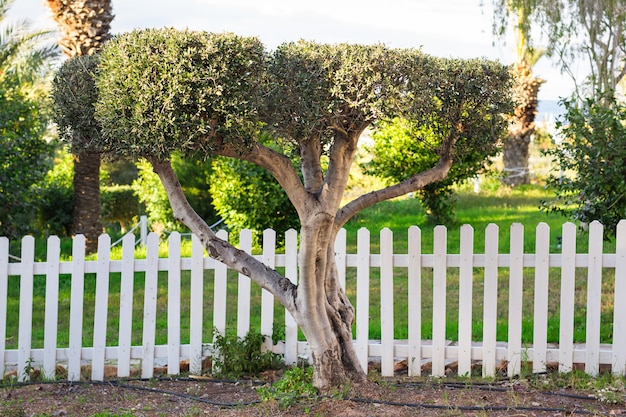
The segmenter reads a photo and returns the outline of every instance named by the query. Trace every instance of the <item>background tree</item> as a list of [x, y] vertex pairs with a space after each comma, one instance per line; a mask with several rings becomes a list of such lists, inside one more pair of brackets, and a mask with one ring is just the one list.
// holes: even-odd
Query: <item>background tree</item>
[[501, 40], [508, 32], [508, 26], [512, 26], [515, 42], [515, 62], [513, 67], [516, 81], [514, 88], [516, 105], [508, 135], [503, 142], [503, 156], [504, 174], [502, 180], [504, 184], [512, 186], [530, 183], [529, 166], [529, 147], [531, 138], [535, 130], [535, 117], [537, 113], [538, 101], [538, 94], [541, 84], [546, 81], [534, 76], [532, 68], [545, 52], [543, 48], [538, 48], [533, 45], [532, 28], [531, 22], [535, 15], [538, 7], [537, 0], [500, 0], [495, 2], [494, 32]]
[[[113, 18], [111, 0], [46, 0], [47, 5], [52, 12], [52, 16], [59, 28], [61, 36], [58, 42], [64, 54], [69, 58], [84, 55], [92, 55], [99, 51], [106, 40], [110, 39], [110, 24]], [[97, 240], [102, 231], [100, 188], [100, 173], [101, 156], [96, 152], [86, 149], [82, 152], [74, 154], [74, 233], [85, 234], [88, 251], [96, 250]], [[72, 140], [92, 140], [88, 136]]]
[[[90, 145], [111, 153], [146, 157], [158, 174], [169, 197], [175, 217], [197, 235], [211, 256], [244, 274], [274, 295], [292, 315], [308, 339], [315, 373], [314, 384], [322, 389], [347, 383], [367, 381], [352, 342], [353, 307], [339, 284], [334, 258], [334, 240], [341, 227], [359, 211], [379, 202], [421, 189], [428, 184], [445, 178], [453, 163], [457, 142], [469, 147], [494, 146], [507, 125], [501, 115], [511, 110], [509, 69], [490, 61], [463, 62], [434, 58], [415, 50], [390, 49], [383, 46], [326, 45], [304, 42], [281, 45], [269, 56], [257, 39], [232, 35], [166, 30], [137, 31], [115, 38], [104, 47], [97, 76], [98, 98], [95, 112], [104, 132], [99, 141]], [[188, 203], [170, 161], [172, 153], [193, 154], [218, 155], [249, 161], [268, 170], [288, 195], [300, 218], [300, 259], [298, 285], [218, 237]], [[389, 187], [362, 195], [340, 208], [360, 134], [376, 121], [400, 116], [430, 127], [441, 140], [436, 164]], [[297, 172], [289, 156], [256, 140], [262, 127], [272, 130], [281, 143], [295, 148], [301, 161]], [[475, 111], [476, 107], [490, 110], [485, 113]]]
[[[439, 149], [444, 138], [438, 137], [428, 125], [419, 125], [407, 119], [395, 119], [391, 121], [383, 121], [377, 124], [372, 134], [374, 144], [368, 148], [372, 155], [372, 159], [364, 167], [367, 173], [383, 178], [390, 184], [400, 182], [409, 175], [414, 175], [425, 170], [437, 163]], [[489, 163], [488, 157], [495, 155], [499, 150], [495, 143], [486, 142], [476, 147], [472, 138], [464, 137], [456, 144], [455, 161], [446, 179], [427, 185], [417, 192], [423, 204], [435, 222], [442, 224], [452, 223], [455, 219], [455, 195], [452, 185], [459, 183], [484, 171]], [[461, 64], [466, 66], [480, 65], [480, 61], [460, 61], [450, 60], [449, 64], [453, 66]], [[489, 116], [489, 109], [477, 107], [476, 112]], [[485, 130], [484, 135], [491, 136], [491, 132]], [[482, 134], [476, 130], [475, 135]]]
[[53, 146], [45, 141], [50, 117], [47, 85], [48, 77], [51, 72], [51, 63], [57, 52], [54, 47], [46, 46], [43, 42], [48, 39], [49, 33], [44, 31], [31, 31], [26, 21], [8, 25], [5, 20], [7, 12], [13, 2], [9, 0], [0, 0], [0, 21], [3, 33], [0, 39], [0, 235], [17, 238], [30, 231], [31, 220], [36, 216], [37, 200], [33, 186], [43, 179], [52, 162]]

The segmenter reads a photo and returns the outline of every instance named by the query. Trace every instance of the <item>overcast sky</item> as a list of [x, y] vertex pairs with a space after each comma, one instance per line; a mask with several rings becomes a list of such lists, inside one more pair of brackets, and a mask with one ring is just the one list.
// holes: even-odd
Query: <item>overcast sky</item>
[[[113, 0], [113, 11], [116, 16], [112, 23], [112, 33], [125, 32], [136, 28], [157, 27], [174, 27], [221, 32], [228, 31], [243, 35], [258, 36], [270, 50], [284, 42], [304, 39], [328, 43], [347, 42], [368, 44], [381, 42], [391, 47], [414, 47], [436, 56], [465, 58], [484, 57], [496, 59], [508, 64], [512, 62], [511, 45], [494, 44], [491, 32], [491, 8], [480, 6], [481, 0], [321, 0], [311, 1], [286, 0]], [[547, 80], [540, 90], [540, 100], [555, 100], [569, 95], [573, 84], [545, 58], [535, 68], [535, 74]], [[42, 0], [15, 0], [9, 18], [26, 18], [36, 27], [56, 28]], [[492, 0], [482, 0], [488, 5]]]

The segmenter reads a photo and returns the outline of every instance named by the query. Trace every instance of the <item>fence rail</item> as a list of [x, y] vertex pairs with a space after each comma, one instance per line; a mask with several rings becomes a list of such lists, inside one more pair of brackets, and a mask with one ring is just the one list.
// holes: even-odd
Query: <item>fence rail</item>
[[[431, 363], [432, 375], [445, 376], [446, 365], [455, 360], [460, 375], [471, 373], [473, 363], [481, 363], [483, 376], [493, 376], [505, 363], [508, 375], [520, 374], [523, 361], [532, 362], [533, 372], [543, 372], [550, 363], [557, 363], [559, 371], [568, 371], [580, 363], [588, 374], [596, 375], [605, 364], [618, 376], [626, 372], [626, 221], [618, 224], [616, 253], [603, 254], [603, 226], [596, 221], [589, 226], [589, 253], [576, 253], [576, 225], [569, 223], [563, 224], [561, 253], [550, 253], [550, 231], [546, 223], [537, 226], [535, 254], [524, 253], [524, 230], [521, 224], [512, 224], [510, 232], [510, 252], [498, 253], [499, 228], [492, 224], [485, 229], [485, 253], [474, 253], [474, 229], [468, 225], [462, 226], [459, 253], [447, 254], [447, 229], [441, 225], [434, 228], [434, 253], [421, 253], [421, 230], [416, 227], [409, 228], [407, 253], [394, 255], [392, 231], [384, 228], [380, 233], [380, 250], [378, 254], [370, 253], [370, 233], [366, 228], [358, 231], [356, 253], [347, 253], [346, 233], [343, 229], [334, 244], [341, 285], [346, 288], [347, 271], [356, 268], [355, 279], [356, 336], [354, 342], [364, 371], [372, 359], [380, 360], [382, 376], [392, 376], [397, 361], [406, 360], [409, 375], [420, 375], [425, 362]], [[90, 379], [103, 380], [107, 364], [115, 364], [116, 377], [127, 377], [136, 362], [143, 378], [153, 377], [155, 365], [166, 363], [168, 374], [179, 374], [181, 360], [189, 360], [189, 372], [201, 373], [203, 358], [212, 355], [212, 335], [203, 321], [203, 307], [210, 297], [213, 305], [212, 328], [224, 335], [227, 317], [226, 303], [229, 286], [234, 284], [226, 266], [206, 256], [198, 238], [192, 237], [191, 257], [182, 257], [180, 234], [174, 233], [168, 238], [168, 258], [159, 258], [159, 237], [152, 232], [147, 238], [145, 259], [135, 259], [135, 237], [130, 234], [122, 238], [122, 260], [111, 260], [109, 235], [100, 236], [97, 260], [86, 260], [84, 236], [73, 238], [71, 261], [60, 260], [60, 240], [54, 236], [47, 240], [47, 261], [35, 261], [34, 238], [26, 236], [21, 241], [21, 261], [14, 262], [9, 254], [9, 239], [0, 237], [0, 306], [7, 306], [9, 281], [19, 279], [19, 322], [17, 335], [7, 335], [7, 308], [0, 308], [0, 334], [17, 338], [17, 349], [7, 349], [5, 337], [0, 338], [0, 364], [5, 369], [15, 369], [20, 380], [29, 379], [27, 369], [39, 365], [45, 377], [53, 377], [61, 362], [67, 370], [69, 380], [80, 380], [82, 364], [90, 363]], [[275, 253], [275, 231], [265, 230], [263, 252], [256, 257], [269, 266], [284, 268], [285, 275], [295, 282], [297, 275], [297, 232], [289, 229], [285, 236], [286, 254]], [[394, 341], [394, 299], [400, 295], [394, 289], [394, 269], [405, 269], [408, 306], [408, 339]], [[308, 354], [306, 342], [298, 341], [297, 326], [289, 314], [285, 314], [285, 340], [267, 345], [291, 363]], [[586, 269], [585, 343], [574, 343], [576, 272], [580, 267]], [[529, 268], [534, 270], [532, 345], [522, 344], [522, 313], [524, 273]], [[240, 274], [237, 278], [237, 334], [242, 338], [251, 327], [250, 279]], [[67, 347], [58, 347], [59, 284], [67, 275], [71, 281], [69, 341]], [[458, 336], [455, 342], [446, 339], [448, 279], [451, 270], [458, 270]], [[95, 274], [95, 304], [92, 347], [83, 347], [85, 279], [87, 274]], [[135, 275], [138, 271], [144, 275], [142, 345], [134, 346], [131, 341]], [[498, 293], [502, 269], [508, 270], [508, 340], [497, 340]], [[432, 271], [432, 340], [422, 339], [422, 290], [425, 271]], [[380, 276], [379, 305], [381, 340], [369, 340], [371, 279]], [[601, 296], [613, 300], [612, 343], [600, 344]], [[273, 297], [263, 289], [261, 305], [261, 333], [270, 335], [275, 324]], [[159, 297], [167, 297], [167, 344], [156, 345], [157, 304]], [[558, 302], [559, 344], [549, 344], [547, 338], [548, 306]], [[32, 348], [33, 311], [44, 308], [44, 347]], [[119, 309], [119, 330], [115, 346], [107, 345], [107, 319], [113, 308]], [[181, 343], [181, 309], [189, 303], [189, 343]], [[119, 273], [119, 307], [110, 306], [110, 276]], [[45, 281], [45, 304], [35, 305], [33, 295], [36, 279]], [[614, 269], [613, 294], [602, 294], [603, 271]], [[482, 340], [472, 340], [472, 316], [482, 315]], [[181, 299], [181, 272], [189, 273], [190, 299]], [[239, 248], [251, 254], [251, 231], [242, 231]], [[475, 312], [474, 285], [482, 282], [482, 311]], [[549, 274], [555, 268], [560, 270], [558, 294], [550, 287]], [[213, 279], [214, 294], [203, 294], [206, 279]], [[158, 282], [166, 274], [167, 279], [166, 294], [160, 294]], [[205, 276], [205, 271], [212, 271], [212, 277]]]

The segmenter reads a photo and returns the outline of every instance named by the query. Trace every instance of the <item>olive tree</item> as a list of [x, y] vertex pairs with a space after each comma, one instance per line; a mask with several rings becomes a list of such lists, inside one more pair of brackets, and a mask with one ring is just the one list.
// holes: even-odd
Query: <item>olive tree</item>
[[[199, 237], [209, 255], [248, 277], [275, 296], [294, 318], [308, 340], [315, 372], [314, 384], [322, 390], [351, 381], [357, 383], [366, 381], [365, 370], [360, 366], [352, 341], [353, 306], [339, 283], [333, 245], [338, 231], [356, 213], [381, 201], [400, 196], [445, 178], [455, 160], [455, 145], [495, 146], [507, 126], [502, 114], [511, 111], [509, 70], [498, 63], [486, 61], [448, 65], [448, 60], [432, 57], [412, 49], [391, 49], [381, 45], [323, 45], [305, 41], [283, 44], [270, 54], [256, 38], [166, 29], [136, 31], [116, 37], [103, 48], [96, 78], [98, 97], [94, 110], [103, 130], [96, 147], [106, 153], [146, 157], [160, 178], [169, 197], [175, 217]], [[284, 189], [301, 222], [298, 284], [216, 236], [188, 203], [170, 162], [173, 152], [185, 155], [218, 155], [247, 161], [265, 168]], [[425, 170], [408, 176], [398, 183], [361, 196], [340, 207], [361, 133], [377, 121], [395, 117], [403, 117], [429, 126], [442, 138], [438, 146], [438, 160]], [[279, 138], [273, 147], [256, 140], [264, 129]], [[300, 160], [298, 170], [291, 161], [292, 151]]]

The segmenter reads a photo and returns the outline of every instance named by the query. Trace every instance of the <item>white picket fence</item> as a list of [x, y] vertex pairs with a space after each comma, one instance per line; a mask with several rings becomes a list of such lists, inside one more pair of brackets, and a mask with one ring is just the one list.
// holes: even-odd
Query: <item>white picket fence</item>
[[[502, 364], [507, 364], [507, 375], [519, 375], [523, 360], [532, 361], [534, 373], [545, 371], [548, 363], [558, 363], [559, 371], [570, 371], [574, 364], [583, 364], [586, 372], [595, 376], [602, 365], [610, 365], [613, 373], [624, 376], [626, 369], [626, 223], [618, 225], [616, 253], [603, 254], [603, 226], [596, 221], [589, 226], [589, 253], [576, 253], [576, 225], [569, 223], [563, 224], [561, 253], [550, 253], [550, 231], [546, 223], [537, 226], [535, 253], [524, 253], [524, 230], [521, 224], [511, 225], [509, 254], [498, 253], [498, 226], [487, 226], [484, 254], [474, 254], [474, 229], [469, 225], [462, 226], [459, 254], [447, 254], [447, 229], [442, 226], [435, 227], [433, 254], [421, 253], [421, 229], [412, 226], [408, 233], [408, 254], [394, 254], [392, 232], [384, 228], [380, 233], [380, 254], [370, 253], [370, 231], [359, 229], [356, 255], [346, 253], [346, 233], [343, 229], [335, 243], [336, 259], [342, 284], [345, 289], [347, 268], [356, 268], [356, 337], [354, 341], [363, 369], [368, 370], [368, 361], [380, 359], [382, 376], [392, 376], [396, 361], [407, 359], [409, 376], [420, 375], [424, 362], [432, 363], [432, 375], [443, 376], [450, 361], [457, 362], [460, 376], [470, 372], [473, 363], [481, 363], [483, 376], [493, 376]], [[189, 359], [191, 373], [201, 373], [202, 359], [211, 353], [213, 335], [205, 330], [202, 322], [204, 301], [212, 297], [214, 308], [212, 325], [222, 334], [226, 329], [227, 267], [205, 256], [198, 238], [192, 237], [192, 254], [190, 258], [180, 257], [180, 235], [174, 232], [168, 239], [168, 258], [159, 258], [159, 236], [148, 234], [146, 259], [134, 259], [135, 237], [129, 234], [123, 238], [122, 260], [110, 260], [110, 237], [100, 236], [97, 261], [86, 260], [84, 236], [74, 237], [71, 261], [60, 261], [60, 240], [51, 236], [47, 243], [47, 262], [34, 262], [34, 238], [23, 237], [20, 262], [10, 259], [8, 238], [0, 238], [0, 305], [6, 307], [8, 279], [19, 277], [19, 329], [17, 349], [6, 349], [5, 338], [0, 338], [0, 364], [5, 369], [15, 369], [20, 380], [28, 379], [27, 369], [39, 366], [44, 376], [52, 377], [59, 362], [66, 366], [69, 380], [79, 380], [82, 365], [90, 363], [92, 380], [103, 380], [105, 364], [116, 364], [118, 377], [128, 377], [132, 366], [140, 366], [142, 378], [152, 377], [156, 363], [167, 363], [168, 374], [178, 374], [180, 360]], [[286, 254], [276, 254], [275, 231], [265, 230], [261, 260], [270, 267], [284, 267], [286, 276], [295, 282], [297, 275], [297, 231], [286, 231]], [[394, 340], [394, 268], [405, 268], [408, 284], [408, 340]], [[602, 271], [615, 268], [613, 336], [612, 344], [600, 344]], [[573, 343], [575, 268], [586, 268], [586, 341], [582, 345]], [[524, 268], [535, 269], [533, 345], [521, 344], [523, 273]], [[549, 300], [548, 275], [550, 268], [560, 268], [560, 332], [558, 344], [547, 344], [547, 321]], [[458, 341], [446, 341], [446, 282], [449, 269], [459, 268]], [[120, 318], [117, 346], [107, 346], [106, 339], [110, 273], [121, 273], [120, 309]], [[69, 347], [57, 347], [59, 280], [62, 274], [71, 274]], [[290, 364], [307, 354], [307, 343], [297, 339], [297, 328], [290, 316], [285, 314], [285, 340], [269, 346]], [[132, 346], [131, 339], [134, 276], [137, 271], [145, 274], [142, 346]], [[508, 341], [496, 341], [498, 274], [502, 268], [508, 269]], [[96, 283], [93, 345], [82, 347], [84, 288], [85, 279], [95, 279]], [[432, 268], [433, 295], [432, 340], [422, 340], [421, 328], [422, 300], [422, 273]], [[159, 271], [167, 271], [167, 345], [155, 345]], [[380, 304], [381, 340], [369, 340], [370, 280], [374, 269], [380, 269]], [[250, 328], [250, 279], [240, 275], [238, 279], [237, 333], [242, 338]], [[473, 283], [484, 279], [482, 342], [472, 341]], [[270, 335], [274, 324], [274, 298], [263, 290], [261, 313], [261, 333]], [[44, 348], [32, 348], [33, 309], [45, 308]], [[181, 306], [189, 302], [190, 315], [189, 344], [181, 344]], [[34, 279], [45, 279], [45, 305], [33, 305]], [[190, 271], [191, 299], [181, 299], [181, 271]], [[213, 270], [214, 294], [203, 294], [204, 270]], [[251, 233], [245, 230], [240, 237], [240, 249], [251, 253]], [[0, 334], [7, 335], [7, 310], [0, 307]]]

